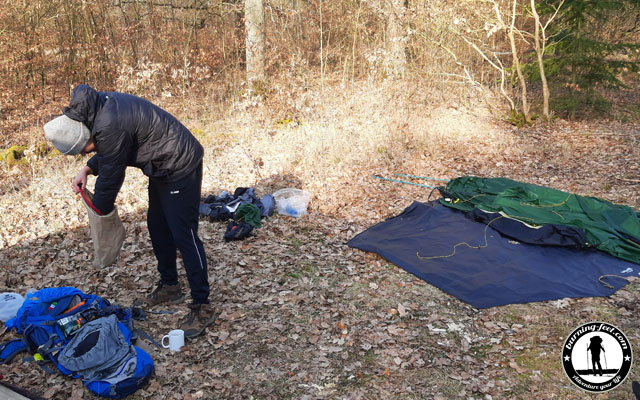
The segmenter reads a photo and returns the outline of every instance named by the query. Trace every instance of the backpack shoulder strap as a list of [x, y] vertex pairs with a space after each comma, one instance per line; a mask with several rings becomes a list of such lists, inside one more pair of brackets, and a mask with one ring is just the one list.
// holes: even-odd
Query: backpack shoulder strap
[[42, 370], [49, 374], [56, 374], [57, 372], [55, 371], [46, 364], [51, 363], [51, 361], [43, 357], [38, 353], [35, 354], [35, 355], [23, 358], [23, 362], [27, 363], [28, 362], [33, 362], [37, 364]]
[[17, 354], [28, 351], [26, 345], [21, 339], [14, 339], [0, 344], [0, 364], [8, 364], [14, 359]]

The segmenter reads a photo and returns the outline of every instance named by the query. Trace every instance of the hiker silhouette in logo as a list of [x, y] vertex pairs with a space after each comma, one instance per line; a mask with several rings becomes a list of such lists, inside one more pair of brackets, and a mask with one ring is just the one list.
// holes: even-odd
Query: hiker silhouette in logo
[[590, 343], [587, 350], [591, 352], [591, 356], [593, 368], [593, 376], [597, 375], [596, 366], [597, 365], [599, 373], [601, 377], [603, 370], [600, 361], [600, 353], [605, 351], [602, 345], [602, 338], [596, 335], [590, 338]]

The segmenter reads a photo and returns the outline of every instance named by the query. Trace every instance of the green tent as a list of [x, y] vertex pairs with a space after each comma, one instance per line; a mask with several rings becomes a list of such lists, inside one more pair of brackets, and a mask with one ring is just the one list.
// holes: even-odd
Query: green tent
[[640, 264], [640, 215], [630, 207], [611, 203], [602, 199], [577, 195], [558, 190], [520, 182], [504, 178], [484, 178], [465, 176], [449, 181], [446, 187], [438, 188], [443, 195], [442, 204], [466, 212], [477, 208], [486, 212], [499, 213], [532, 226], [549, 224], [570, 226], [583, 230], [587, 241], [584, 246], [592, 246], [622, 259]]

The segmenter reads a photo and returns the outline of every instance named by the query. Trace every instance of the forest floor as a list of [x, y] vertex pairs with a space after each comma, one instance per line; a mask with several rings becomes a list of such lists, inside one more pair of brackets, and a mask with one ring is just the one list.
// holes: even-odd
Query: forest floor
[[[632, 399], [631, 382], [640, 379], [640, 370], [635, 365], [626, 381], [612, 392], [593, 396], [575, 387], [564, 374], [561, 361], [562, 344], [573, 329], [588, 321], [604, 321], [622, 329], [640, 355], [638, 311], [640, 282], [635, 279], [609, 298], [579, 298], [477, 309], [419, 279], [374, 254], [350, 248], [345, 243], [362, 230], [399, 213], [413, 202], [437, 198], [429, 189], [374, 179], [371, 175], [392, 176], [395, 172], [446, 179], [464, 175], [499, 176], [609, 200], [640, 209], [640, 126], [632, 123], [556, 121], [552, 127], [517, 129], [484, 113], [464, 111], [457, 107], [408, 110], [378, 121], [376, 108], [363, 106], [364, 96], [355, 95], [300, 118], [269, 117], [244, 107], [231, 119], [216, 121], [180, 115], [207, 147], [203, 196], [250, 185], [262, 196], [282, 187], [300, 187], [313, 193], [308, 215], [298, 219], [274, 214], [254, 236], [238, 242], [224, 242], [225, 223], [201, 220], [200, 235], [207, 250], [212, 302], [221, 314], [202, 336], [188, 341], [182, 352], [173, 353], [142, 343], [155, 360], [156, 370], [150, 384], [130, 399], [513, 399]], [[2, 170], [0, 253], [0, 290], [23, 293], [30, 288], [71, 285], [127, 306], [152, 289], [158, 277], [145, 220], [146, 180], [138, 171], [130, 171], [117, 202], [127, 233], [120, 258], [113, 266], [98, 270], [91, 267], [92, 252], [85, 212], [70, 190], [70, 180], [86, 159], [33, 156], [27, 164]], [[93, 399], [78, 380], [47, 374], [32, 364], [16, 362], [0, 367], [2, 379], [50, 399]], [[175, 314], [152, 314], [135, 326], [158, 339], [177, 325], [188, 309], [179, 304]], [[384, 110], [402, 109], [388, 97]]]

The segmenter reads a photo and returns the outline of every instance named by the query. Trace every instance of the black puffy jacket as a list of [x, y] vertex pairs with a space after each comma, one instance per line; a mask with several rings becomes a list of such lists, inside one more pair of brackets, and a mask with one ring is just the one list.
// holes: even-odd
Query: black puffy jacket
[[105, 214], [111, 212], [116, 198], [124, 180], [126, 167], [131, 166], [139, 168], [153, 180], [168, 182], [176, 181], [192, 172], [202, 161], [204, 151], [202, 146], [186, 127], [170, 114], [147, 100], [128, 94], [113, 92], [99, 92], [86, 85], [79, 85], [73, 90], [70, 105], [63, 110], [64, 114], [74, 120], [82, 122], [91, 130], [91, 136], [94, 141], [96, 154], [86, 163], [98, 177], [96, 183], [93, 201], [95, 206]]

